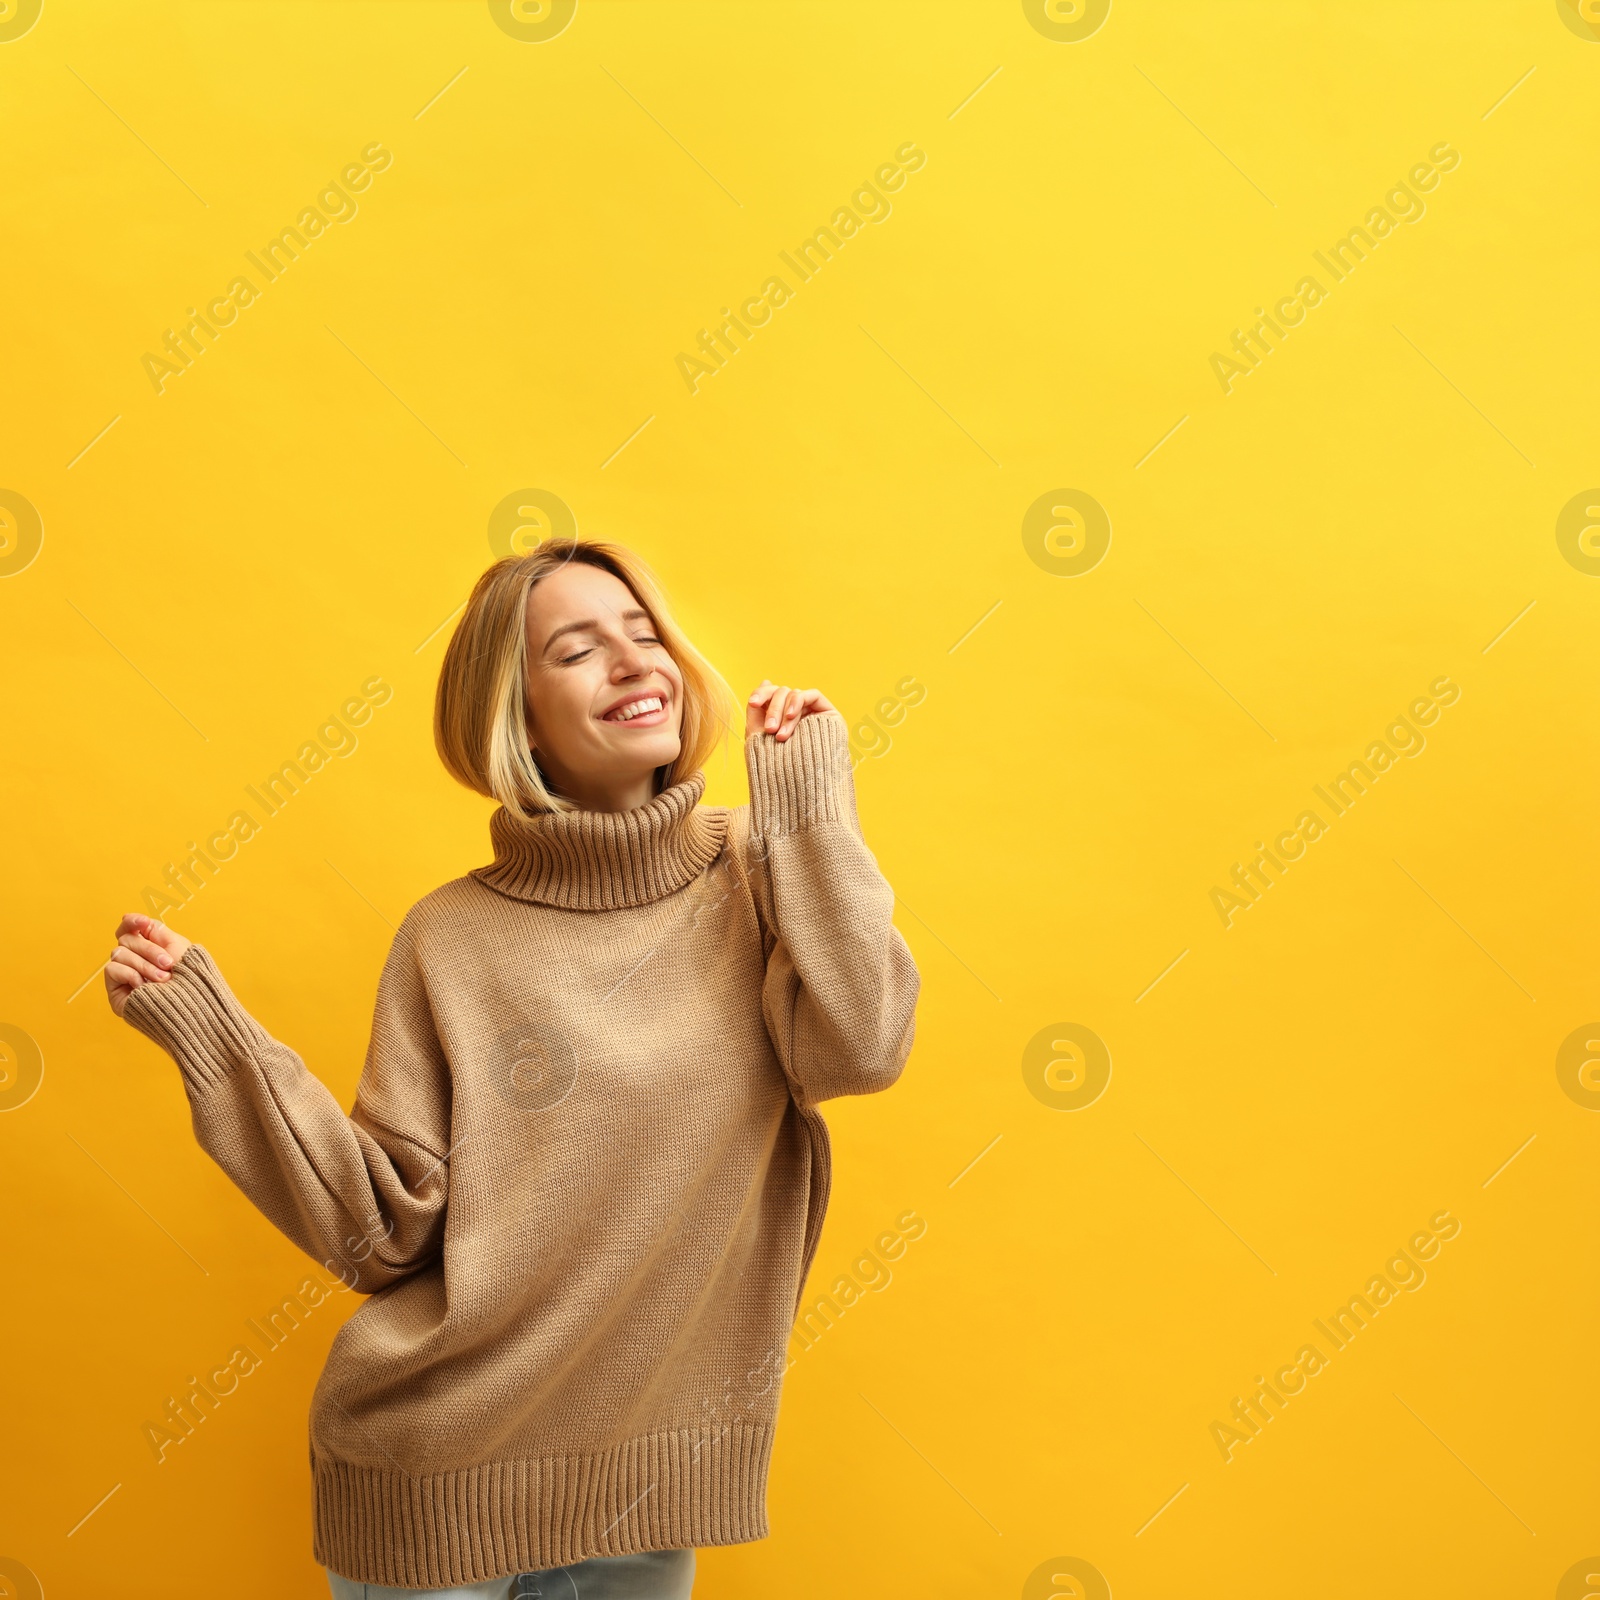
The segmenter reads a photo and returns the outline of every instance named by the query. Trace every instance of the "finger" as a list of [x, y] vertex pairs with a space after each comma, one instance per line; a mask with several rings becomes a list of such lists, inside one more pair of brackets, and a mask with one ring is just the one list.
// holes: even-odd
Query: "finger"
[[143, 981], [139, 974], [123, 962], [119, 951], [118, 957], [108, 961], [104, 970], [108, 990], [114, 998], [119, 989], [130, 990], [140, 985]]
[[174, 964], [173, 957], [160, 946], [149, 940], [132, 933], [125, 933], [119, 939], [119, 945], [138, 954], [159, 968], [170, 969]]
[[165, 982], [170, 980], [170, 973], [143, 956], [129, 949], [123, 948], [118, 951], [115, 959], [119, 965], [128, 967], [146, 981], [153, 982]]
[[189, 943], [182, 936], [157, 919], [146, 916], [140, 916], [144, 926], [137, 931], [169, 953], [178, 956]]
[[772, 732], [778, 727], [787, 698], [792, 692], [786, 687], [778, 687], [773, 692], [772, 697], [767, 701], [765, 727], [768, 732]]
[[771, 680], [764, 678], [761, 683], [751, 695], [748, 702], [752, 706], [762, 705], [770, 695], [774, 687]]
[[780, 741], [787, 740], [792, 734], [794, 728], [805, 709], [805, 691], [791, 690], [783, 713], [777, 736]]

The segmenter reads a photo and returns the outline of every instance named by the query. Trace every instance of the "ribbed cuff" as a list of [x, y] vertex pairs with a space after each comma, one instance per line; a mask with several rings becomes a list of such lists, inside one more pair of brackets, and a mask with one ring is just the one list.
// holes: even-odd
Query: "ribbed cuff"
[[853, 815], [847, 725], [837, 712], [822, 712], [800, 718], [788, 740], [780, 745], [774, 736], [763, 731], [747, 736], [745, 749], [751, 796], [751, 826], [754, 836], [768, 838], [797, 833], [818, 822], [852, 821]]
[[122, 1018], [174, 1057], [190, 1089], [202, 1093], [222, 1083], [251, 1052], [254, 1024], [238, 1003], [206, 949], [199, 944], [192, 944], [164, 983], [146, 981], [129, 995]]

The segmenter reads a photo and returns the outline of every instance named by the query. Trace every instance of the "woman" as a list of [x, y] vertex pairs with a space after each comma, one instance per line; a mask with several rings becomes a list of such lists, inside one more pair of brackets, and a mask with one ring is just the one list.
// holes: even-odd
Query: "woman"
[[338, 1333], [312, 1402], [315, 1551], [337, 1600], [423, 1595], [495, 1600], [526, 1594], [598, 1596], [687, 1597], [697, 1548], [766, 1536], [765, 1487], [788, 1337], [830, 1195], [829, 1140], [818, 1102], [896, 1082], [912, 1045], [919, 974], [891, 919], [893, 898], [859, 832], [844, 721], [820, 694], [762, 683], [745, 707], [749, 806], [700, 807], [704, 771], [732, 696], [674, 624], [647, 570], [623, 548], [563, 539], [496, 563], [479, 579], [448, 649], [437, 692], [434, 741], [449, 772], [500, 805], [489, 822], [495, 861], [426, 895], [404, 918], [380, 978], [371, 1041], [351, 1114], [238, 1004], [209, 952], [146, 916], [124, 916], [105, 976], [113, 1009], [176, 1058], [201, 1144], [276, 1226], [368, 1299]]

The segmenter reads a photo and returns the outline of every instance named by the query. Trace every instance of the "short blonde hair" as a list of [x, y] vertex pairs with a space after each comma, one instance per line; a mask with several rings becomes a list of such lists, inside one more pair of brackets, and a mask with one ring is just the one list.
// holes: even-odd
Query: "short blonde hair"
[[700, 771], [730, 726], [736, 699], [727, 683], [679, 629], [652, 574], [638, 555], [618, 545], [574, 538], [546, 540], [528, 554], [499, 559], [479, 577], [447, 648], [436, 692], [434, 727], [435, 746], [446, 769], [463, 785], [501, 804], [514, 816], [529, 822], [539, 814], [580, 809], [552, 791], [530, 747], [526, 724], [528, 599], [534, 586], [552, 572], [574, 561], [606, 571], [624, 583], [650, 618], [655, 632], [682, 675], [683, 691], [680, 756], [656, 773], [656, 793]]

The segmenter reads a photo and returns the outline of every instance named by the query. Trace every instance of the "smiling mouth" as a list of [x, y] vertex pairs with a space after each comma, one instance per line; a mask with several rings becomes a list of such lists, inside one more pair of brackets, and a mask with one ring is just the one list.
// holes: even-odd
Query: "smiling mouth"
[[659, 726], [667, 720], [667, 697], [660, 694], [646, 694], [634, 698], [613, 709], [600, 719], [608, 724], [647, 727]]

